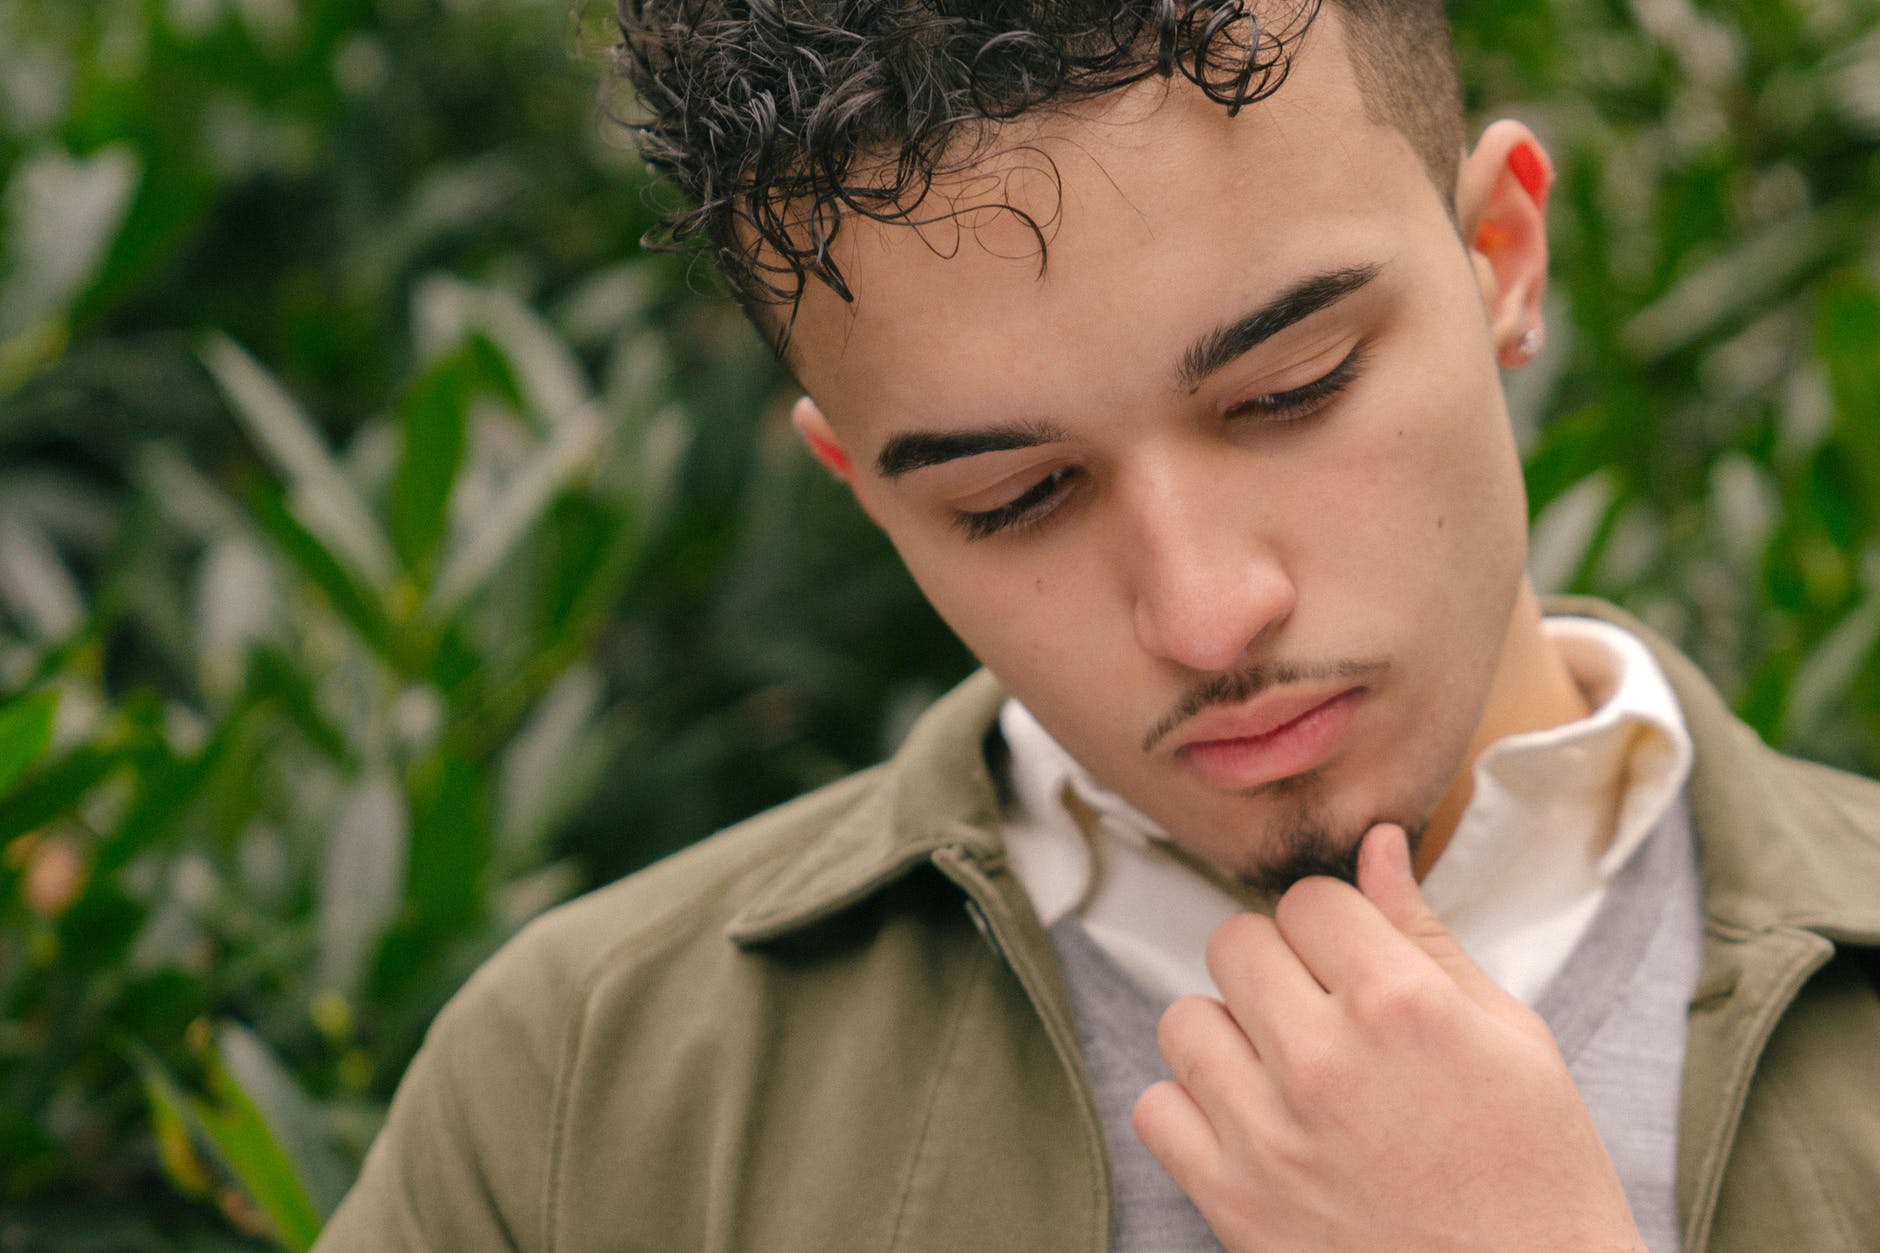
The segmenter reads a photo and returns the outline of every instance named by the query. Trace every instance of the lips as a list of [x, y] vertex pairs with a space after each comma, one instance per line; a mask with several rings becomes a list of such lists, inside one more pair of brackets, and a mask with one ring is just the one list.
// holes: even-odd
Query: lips
[[1231, 790], [1249, 790], [1301, 774], [1322, 764], [1337, 750], [1370, 689], [1361, 685], [1342, 689], [1273, 694], [1250, 705], [1213, 710], [1196, 718], [1185, 730], [1174, 752], [1176, 760], [1214, 786]]

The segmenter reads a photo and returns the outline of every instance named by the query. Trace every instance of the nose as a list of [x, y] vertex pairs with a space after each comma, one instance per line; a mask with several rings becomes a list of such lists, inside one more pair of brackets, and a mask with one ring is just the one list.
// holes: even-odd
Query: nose
[[1245, 488], [1211, 492], [1194, 476], [1164, 475], [1142, 487], [1131, 507], [1133, 534], [1126, 541], [1136, 638], [1144, 651], [1199, 673], [1231, 670], [1290, 616], [1297, 598], [1294, 583], [1245, 501]]

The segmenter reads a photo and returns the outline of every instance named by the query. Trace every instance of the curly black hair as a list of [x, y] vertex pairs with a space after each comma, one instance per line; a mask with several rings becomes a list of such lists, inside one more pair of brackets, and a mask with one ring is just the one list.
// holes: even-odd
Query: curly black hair
[[[668, 214], [647, 242], [655, 247], [703, 246], [760, 331], [768, 321], [774, 349], [784, 351], [801, 295], [811, 277], [853, 299], [830, 247], [846, 217], [913, 223], [934, 180], [975, 165], [1001, 122], [1101, 95], [1153, 76], [1184, 76], [1231, 114], [1279, 89], [1288, 74], [1293, 47], [1319, 15], [1324, 0], [1253, 3], [1237, 0], [614, 0], [621, 36], [614, 59], [645, 113], [635, 130], [643, 156], [678, 187], [688, 204]], [[1409, 136], [1446, 197], [1452, 187], [1461, 140], [1460, 99], [1442, 0], [1332, 0], [1346, 14], [1359, 80], [1372, 116]], [[1045, 239], [1042, 225], [1010, 206], [1037, 238], [1042, 265]], [[780, 321], [762, 316], [777, 305], [789, 311]]]

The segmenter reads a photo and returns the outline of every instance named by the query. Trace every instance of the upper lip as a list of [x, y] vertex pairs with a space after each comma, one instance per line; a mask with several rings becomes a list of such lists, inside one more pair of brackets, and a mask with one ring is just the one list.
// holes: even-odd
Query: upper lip
[[1363, 685], [1346, 684], [1341, 686], [1274, 691], [1246, 702], [1228, 706], [1220, 706], [1196, 715], [1174, 739], [1173, 752], [1204, 743], [1258, 738], [1272, 733]]

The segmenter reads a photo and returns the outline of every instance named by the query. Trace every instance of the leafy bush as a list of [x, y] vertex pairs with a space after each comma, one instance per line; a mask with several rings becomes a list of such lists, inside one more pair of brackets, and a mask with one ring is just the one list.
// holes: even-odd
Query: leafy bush
[[[739, 320], [681, 260], [638, 252], [652, 192], [595, 94], [604, 14], [554, 1], [0, 0], [0, 1093], [0, 1249], [304, 1247], [349, 1176], [430, 1016], [474, 965], [531, 913], [874, 757], [967, 662], [841, 492], [796, 454], [781, 417], [786, 385]], [[1534, 123], [1558, 158], [1552, 343], [1539, 365], [1511, 378], [1536, 515], [1533, 567], [1542, 583], [1619, 598], [1687, 645], [1772, 740], [1874, 773], [1880, 764], [1880, 14], [1855, 0], [1570, 0], [1539, 6], [1455, 4], [1466, 74], [1478, 93]]]
[[1527, 475], [1537, 518], [1533, 569], [1542, 586], [1594, 591], [1625, 603], [1686, 647], [1768, 738], [1797, 752], [1874, 773], [1880, 751], [1880, 311], [1880, 15], [1871, 4], [1565, 0], [1542, 7], [1465, 3], [1457, 16], [1467, 76], [1483, 100], [1535, 102], [1516, 109], [1550, 141], [1562, 173], [1554, 204], [1554, 342], [1540, 368], [1514, 380], [1530, 437]]

